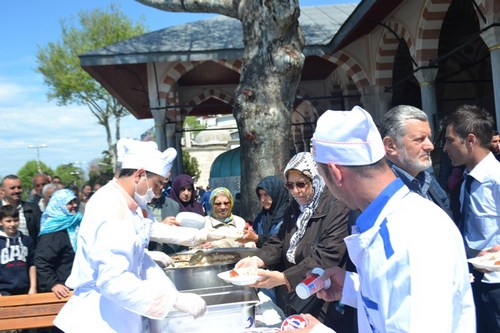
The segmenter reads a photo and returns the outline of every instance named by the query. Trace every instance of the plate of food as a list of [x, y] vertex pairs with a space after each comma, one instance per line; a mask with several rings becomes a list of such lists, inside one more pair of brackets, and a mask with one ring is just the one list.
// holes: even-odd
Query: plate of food
[[218, 277], [222, 279], [226, 282], [235, 285], [241, 286], [254, 284], [263, 277], [258, 276], [255, 268], [240, 268], [238, 269], [234, 269], [227, 271], [219, 273]]
[[176, 219], [180, 224], [180, 226], [185, 227], [189, 227], [199, 229], [203, 228], [205, 224], [205, 217], [199, 214], [191, 212], [181, 212], [176, 215]]
[[492, 253], [487, 253], [486, 255], [473, 258], [467, 260], [473, 265], [473, 266], [479, 269], [482, 269], [495, 272], [500, 271], [500, 252], [490, 252]]

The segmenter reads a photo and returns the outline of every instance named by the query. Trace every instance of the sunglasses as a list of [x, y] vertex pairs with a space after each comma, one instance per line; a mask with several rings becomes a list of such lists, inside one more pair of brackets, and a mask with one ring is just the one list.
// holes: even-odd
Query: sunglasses
[[214, 206], [222, 206], [220, 205], [229, 206], [230, 204], [230, 202], [214, 202]]
[[293, 190], [296, 186], [299, 189], [304, 189], [309, 183], [309, 181], [299, 181], [297, 182], [287, 182], [284, 184], [285, 188], [289, 190]]

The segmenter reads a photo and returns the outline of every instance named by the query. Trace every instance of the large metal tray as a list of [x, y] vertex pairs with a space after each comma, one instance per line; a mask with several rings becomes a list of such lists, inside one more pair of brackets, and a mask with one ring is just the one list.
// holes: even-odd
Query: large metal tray
[[207, 312], [204, 316], [194, 320], [192, 316], [182, 312], [177, 311], [173, 311], [163, 320], [162, 327], [162, 332], [168, 333], [172, 332], [215, 332], [230, 333], [239, 332], [255, 326], [255, 307], [259, 300], [256, 290], [254, 288], [238, 286], [227, 286], [185, 291], [198, 294], [207, 302]]
[[[227, 286], [228, 284], [217, 276], [218, 273], [233, 269], [236, 262], [241, 258], [254, 255], [255, 253], [255, 249], [245, 248], [222, 248], [220, 249], [214, 249], [204, 250], [205, 254], [232, 254], [236, 255], [235, 259], [228, 262], [216, 264], [212, 264], [200, 266], [184, 267], [168, 267], [164, 269], [165, 272], [179, 291]], [[187, 255], [191, 254], [195, 251], [189, 251], [185, 252], [181, 252], [178, 254]]]

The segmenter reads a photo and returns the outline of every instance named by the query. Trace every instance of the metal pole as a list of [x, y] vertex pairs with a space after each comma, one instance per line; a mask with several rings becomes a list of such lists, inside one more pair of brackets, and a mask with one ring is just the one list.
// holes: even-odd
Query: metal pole
[[37, 160], [36, 158], [37, 166], [37, 170], [40, 175], [42, 172], [40, 164], [40, 148], [44, 148], [49, 147], [45, 144], [40, 144], [42, 145], [36, 145], [38, 146], [32, 145], [28, 146], [28, 148], [35, 149], [37, 150]]

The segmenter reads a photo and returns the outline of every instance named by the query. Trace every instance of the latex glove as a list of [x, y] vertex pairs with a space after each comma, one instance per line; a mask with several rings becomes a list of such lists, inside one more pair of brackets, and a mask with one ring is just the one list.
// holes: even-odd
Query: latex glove
[[174, 308], [179, 311], [191, 314], [195, 319], [205, 314], [207, 309], [205, 300], [201, 297], [193, 293], [178, 293], [176, 301], [174, 304]]
[[174, 262], [168, 255], [163, 252], [159, 251], [149, 251], [146, 253], [148, 253], [152, 260], [156, 262], [160, 267], [166, 267], [174, 264]]

